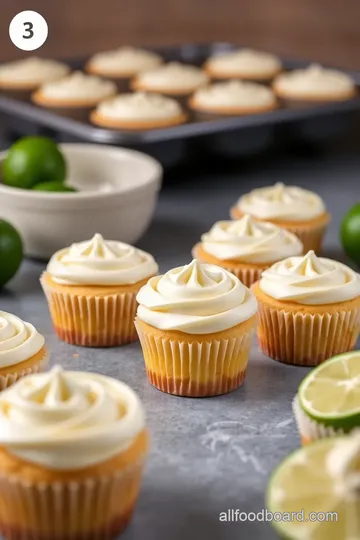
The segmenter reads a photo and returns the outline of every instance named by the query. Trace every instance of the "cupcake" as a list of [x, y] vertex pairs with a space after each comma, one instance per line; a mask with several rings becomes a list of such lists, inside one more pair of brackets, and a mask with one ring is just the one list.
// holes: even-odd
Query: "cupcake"
[[241, 49], [233, 51], [226, 52], [211, 57], [207, 60], [204, 66], [205, 70], [211, 78], [220, 79], [243, 79], [259, 81], [263, 81], [271, 79], [281, 71], [282, 65], [279, 59], [275, 56], [271, 54], [247, 49]]
[[66, 65], [57, 61], [44, 59], [35, 57], [30, 57], [26, 59], [0, 65], [0, 88], [6, 90], [33, 90], [40, 85], [46, 82], [55, 80], [65, 76], [69, 73], [70, 68]]
[[341, 101], [353, 98], [356, 94], [356, 89], [355, 84], [351, 77], [342, 72], [336, 70], [323, 68], [317, 65], [312, 65], [307, 68], [295, 70], [281, 74], [274, 81], [273, 88], [276, 94], [280, 97], [287, 100], [306, 101]]
[[143, 72], [133, 79], [132, 86], [133, 90], [159, 93], [176, 96], [184, 96], [188, 95], [200, 87], [208, 84], [208, 76], [198, 67], [191, 65], [187, 65], [175, 62], [172, 62], [150, 71]]
[[277, 263], [263, 272], [260, 280], [252, 286], [259, 305], [258, 330], [259, 343], [265, 354], [284, 363], [309, 366], [316, 366], [331, 356], [352, 350], [356, 343], [360, 329], [360, 275], [342, 263], [333, 260], [317, 257], [312, 250], [302, 257], [291, 257]]
[[100, 103], [96, 109], [90, 116], [92, 122], [97, 125], [109, 128], [131, 130], [142, 130], [164, 128], [181, 124], [186, 121], [186, 116], [180, 104], [175, 100], [171, 98], [155, 94], [135, 93], [133, 94], [121, 94], [111, 99]]
[[125, 243], [105, 240], [97, 233], [91, 240], [75, 244], [57, 252], [51, 257], [46, 270], [41, 277], [41, 284], [47, 298], [55, 331], [59, 338], [71, 344], [93, 347], [115, 346], [131, 342], [137, 339], [134, 321], [137, 307], [136, 294], [149, 278], [157, 273], [158, 267], [151, 255]]
[[277, 100], [271, 89], [256, 83], [237, 81], [229, 81], [227, 82], [220, 82], [197, 90], [189, 100], [189, 106], [196, 111], [211, 114], [236, 115], [264, 113], [277, 107]]
[[269, 267], [275, 262], [290, 256], [301, 255], [303, 247], [300, 240], [293, 234], [270, 223], [256, 221], [250, 215], [246, 215], [238, 221], [222, 221], [215, 223], [208, 233], [202, 235], [201, 240], [193, 249], [193, 256], [202, 262], [220, 266], [236, 275], [245, 286], [249, 287], [260, 278], [262, 271]]
[[121, 47], [117, 49], [98, 53], [91, 57], [86, 66], [86, 70], [90, 73], [111, 78], [120, 79], [130, 78], [143, 71], [154, 69], [164, 61], [161, 56], [153, 52], [133, 47]]
[[161, 391], [176, 395], [196, 397], [214, 396], [227, 393], [239, 387], [244, 380], [256, 321], [257, 304], [253, 293], [240, 282], [238, 278], [223, 268], [194, 260], [190, 264], [170, 270], [164, 275], [151, 278], [137, 295], [139, 306], [135, 322], [142, 348], [147, 372], [150, 382]]
[[49, 373], [32, 375], [20, 381], [0, 395], [0, 515], [1, 531], [7, 539], [37, 540], [64, 539], [111, 540], [124, 530], [131, 518], [138, 496], [145, 459], [148, 452], [148, 439], [143, 408], [136, 394], [126, 385], [114, 379], [93, 373], [63, 371], [57, 365]]
[[277, 183], [272, 186], [255, 189], [241, 197], [230, 212], [233, 219], [239, 219], [245, 214], [251, 214], [255, 219], [269, 221], [295, 234], [303, 243], [304, 252], [311, 250], [319, 253], [330, 218], [323, 201], [318, 195], [310, 191], [294, 186], [286, 186], [282, 183]]
[[45, 344], [45, 339], [35, 328], [32, 324], [23, 321], [16, 316], [0, 310], [0, 390], [3, 390], [13, 384], [19, 379], [27, 375], [41, 371], [45, 368], [48, 362], [48, 356]]
[[37, 104], [46, 107], [58, 107], [73, 108], [92, 107], [96, 105], [101, 101], [111, 96], [116, 94], [117, 90], [115, 83], [106, 80], [96, 76], [86, 75], [78, 71], [58, 80], [45, 83], [32, 95], [32, 100]]

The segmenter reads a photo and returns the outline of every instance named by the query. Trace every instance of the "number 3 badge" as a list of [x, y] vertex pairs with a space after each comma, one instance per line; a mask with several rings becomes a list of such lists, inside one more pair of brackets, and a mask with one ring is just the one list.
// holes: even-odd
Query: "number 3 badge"
[[36, 12], [28, 10], [29, 11], [23, 11], [17, 14], [12, 20], [9, 27], [9, 36], [14, 45], [18, 48], [25, 51], [33, 51], [41, 47], [46, 41], [48, 34], [48, 26], [46, 21], [43, 16]]

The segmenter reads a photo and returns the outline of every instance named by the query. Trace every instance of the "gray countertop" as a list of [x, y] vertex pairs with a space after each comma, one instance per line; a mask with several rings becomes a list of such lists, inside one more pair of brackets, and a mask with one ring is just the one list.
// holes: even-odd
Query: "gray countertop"
[[[145, 475], [142, 492], [132, 525], [123, 536], [123, 540], [180, 540], [187, 538], [229, 539], [252, 538], [259, 540], [271, 540], [277, 538], [269, 524], [260, 522], [226, 523], [219, 521], [219, 513], [230, 509], [238, 509], [242, 512], [257, 512], [264, 508], [264, 494], [270, 471], [299, 444], [291, 409], [291, 401], [306, 370], [282, 365], [263, 356], [255, 343], [252, 350], [246, 381], [242, 388], [226, 396], [201, 399], [178, 398], [161, 393], [148, 383], [139, 343], [120, 348], [96, 350], [70, 346], [57, 340], [52, 330], [46, 302], [37, 280], [43, 267], [41, 263], [26, 261], [19, 274], [0, 295], [1, 309], [12, 312], [33, 323], [45, 336], [51, 352], [51, 363], [59, 363], [68, 368], [98, 371], [123, 380], [139, 393], [146, 407], [152, 439], [152, 449]], [[314, 189], [324, 198], [334, 217], [327, 236], [325, 255], [342, 259], [337, 233], [341, 216], [360, 196], [359, 172], [360, 158], [343, 155], [335, 157], [265, 159], [259, 163], [252, 162], [239, 167], [238, 171], [215, 168], [212, 172], [188, 174], [162, 191], [154, 223], [138, 246], [151, 252], [158, 260], [161, 271], [190, 261], [190, 248], [216, 220], [227, 219], [229, 207], [239, 195], [254, 187], [280, 181], [297, 184]]]

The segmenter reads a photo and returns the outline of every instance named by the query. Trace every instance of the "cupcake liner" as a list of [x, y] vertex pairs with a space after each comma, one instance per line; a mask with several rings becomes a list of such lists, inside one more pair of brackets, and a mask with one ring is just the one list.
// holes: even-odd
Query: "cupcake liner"
[[301, 241], [303, 245], [303, 253], [307, 253], [308, 251], [313, 250], [317, 254], [321, 253], [322, 242], [327, 229], [328, 223], [317, 226], [314, 226], [306, 228], [305, 227], [287, 226], [286, 230], [296, 235]]
[[48, 483], [44, 482], [34, 483], [23, 481], [18, 477], [10, 476], [0, 476], [0, 530], [7, 540], [108, 540], [116, 538], [127, 526], [131, 518], [139, 493], [145, 456], [136, 463], [122, 471], [117, 471], [111, 476], [74, 481]]
[[4, 390], [12, 385], [20, 379], [26, 376], [44, 371], [45, 371], [49, 361], [49, 356], [46, 352], [43, 357], [32, 365], [19, 371], [15, 371], [17, 366], [9, 366], [9, 370], [15, 370], [5, 374], [0, 374], [0, 391]]
[[136, 318], [135, 322], [142, 348], [148, 377], [152, 385], [164, 392], [175, 395], [193, 397], [208, 397], [227, 393], [239, 387], [243, 382], [245, 378], [248, 359], [254, 332], [254, 328], [235, 337], [209, 341], [178, 341], [144, 331], [141, 324]]
[[105, 296], [80, 296], [75, 294], [63, 293], [56, 289], [52, 289], [45, 280], [40, 279], [48, 301], [55, 331], [59, 338], [68, 343], [82, 346], [97, 347], [117, 346], [132, 342], [137, 340], [137, 334], [134, 325], [134, 320], [137, 308], [136, 292], [113, 294]]
[[269, 307], [258, 298], [258, 338], [260, 346], [266, 355], [281, 362], [294, 365], [315, 366], [332, 356], [352, 350], [355, 346], [360, 328], [360, 307], [347, 310], [342, 310], [332, 313], [309, 313], [285, 311]]

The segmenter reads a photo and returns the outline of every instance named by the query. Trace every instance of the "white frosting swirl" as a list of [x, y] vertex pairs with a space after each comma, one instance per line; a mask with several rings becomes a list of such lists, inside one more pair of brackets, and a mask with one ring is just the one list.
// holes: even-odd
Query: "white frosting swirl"
[[211, 57], [206, 64], [209, 69], [216, 73], [217, 76], [241, 76], [250, 78], [253, 77], [271, 76], [279, 71], [282, 66], [280, 60], [275, 56], [271, 54], [243, 48], [239, 50], [227, 52]]
[[273, 220], [300, 221], [313, 219], [323, 214], [326, 210], [324, 203], [318, 195], [310, 191], [294, 186], [286, 186], [282, 183], [277, 183], [273, 186], [256, 189], [241, 197], [237, 204], [238, 209], [243, 213], [247, 213], [257, 218], [267, 220]]
[[161, 66], [154, 70], [143, 72], [137, 77], [137, 81], [141, 87], [151, 91], [190, 92], [207, 83], [209, 79], [205, 72], [196, 66], [183, 64], [175, 62], [172, 62], [165, 65]]
[[35, 57], [29, 57], [29, 58], [13, 62], [0, 65], [0, 83], [28, 83], [39, 84], [65, 76], [70, 70], [68, 66], [62, 63], [53, 60], [49, 60]]
[[329, 259], [317, 257], [313, 251], [309, 251], [304, 257], [292, 257], [276, 263], [262, 273], [262, 277], [259, 284], [262, 291], [276, 300], [295, 302], [304, 305], [318, 305], [344, 302], [357, 298], [360, 294], [360, 275], [342, 263]]
[[97, 108], [97, 113], [104, 118], [133, 121], [148, 121], [178, 117], [183, 114], [182, 109], [178, 102], [171, 98], [155, 94], [148, 94], [139, 92], [132, 94], [125, 94], [119, 95], [112, 99], [100, 103]]
[[301, 254], [303, 249], [301, 241], [293, 234], [285, 230], [270, 223], [257, 221], [246, 214], [242, 219], [235, 221], [222, 221], [215, 223], [208, 233], [202, 235], [201, 240], [203, 250], [208, 253], [221, 260], [230, 260], [247, 263], [270, 263], [287, 257]]
[[152, 278], [138, 293], [137, 298], [139, 305], [137, 314], [140, 319], [152, 326], [162, 330], [178, 330], [188, 334], [208, 334], [231, 328], [253, 316], [257, 310], [257, 304], [253, 293], [242, 284], [238, 278], [223, 268], [213, 265], [203, 264], [194, 259], [190, 264], [170, 270], [166, 274]]
[[120, 242], [104, 240], [100, 234], [96, 234], [91, 240], [74, 244], [70, 247], [56, 252], [51, 258], [47, 266], [47, 270], [54, 282], [65, 285], [96, 285], [105, 286], [134, 284], [157, 273], [159, 267], [151, 255], [130, 245]]
[[79, 71], [77, 71], [62, 79], [44, 84], [40, 89], [42, 96], [52, 99], [64, 99], [83, 100], [87, 101], [92, 100], [99, 100], [115, 94], [117, 89], [115, 83], [106, 80], [96, 76], [87, 75]]
[[89, 64], [92, 68], [96, 69], [98, 72], [103, 71], [109, 74], [116, 76], [122, 75], [127, 76], [134, 75], [142, 71], [155, 68], [163, 62], [161, 56], [153, 52], [141, 49], [130, 47], [121, 47], [114, 50], [97, 53], [90, 59]]
[[21, 380], [0, 395], [0, 444], [13, 454], [24, 460], [57, 470], [80, 469], [103, 462], [127, 449], [145, 426], [145, 418], [143, 408], [137, 396], [127, 385], [114, 379], [93, 373], [71, 371], [66, 373], [58, 365], [48, 373], [31, 375]]
[[296, 97], [311, 98], [333, 97], [350, 94], [354, 91], [355, 86], [353, 80], [346, 74], [336, 70], [323, 68], [318, 65], [310, 65], [308, 68], [296, 70], [279, 75], [275, 81], [275, 87], [278, 92], [284, 95], [288, 94], [290, 98], [292, 94]]
[[32, 324], [23, 321], [16, 316], [0, 310], [0, 367], [2, 368], [16, 365], [29, 359], [40, 351], [44, 345], [45, 341], [44, 337], [38, 332]]
[[239, 81], [226, 81], [228, 82], [215, 83], [207, 87], [198, 89], [193, 97], [193, 101], [196, 106], [210, 109], [215, 107], [232, 108], [253, 108], [271, 107], [276, 104], [276, 98], [271, 89], [265, 86], [255, 83]]

